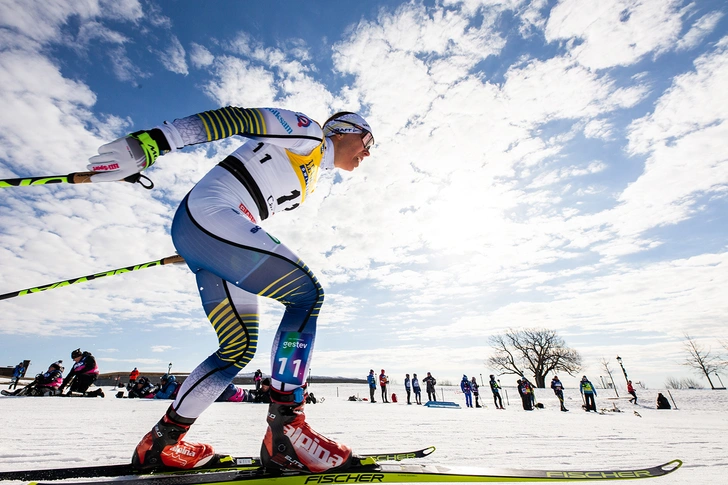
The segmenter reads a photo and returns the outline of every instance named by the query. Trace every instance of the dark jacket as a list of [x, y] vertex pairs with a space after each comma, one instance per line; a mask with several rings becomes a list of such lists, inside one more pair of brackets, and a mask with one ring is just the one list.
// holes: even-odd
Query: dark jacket
[[430, 375], [423, 379], [423, 382], [427, 383], [426, 384], [427, 393], [428, 392], [433, 392], [435, 391], [436, 379], [432, 376]]
[[78, 362], [75, 362], [69, 373], [63, 381], [62, 387], [66, 387], [69, 382], [77, 375], [85, 374], [98, 375], [99, 371], [94, 356], [89, 352], [83, 352], [82, 357]]

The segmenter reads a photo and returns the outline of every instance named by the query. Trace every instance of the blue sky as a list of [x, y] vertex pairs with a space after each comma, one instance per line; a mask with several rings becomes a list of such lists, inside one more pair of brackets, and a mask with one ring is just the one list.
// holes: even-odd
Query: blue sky
[[[488, 337], [509, 328], [553, 328], [584, 356], [584, 373], [598, 381], [602, 360], [622, 356], [631, 378], [659, 388], [667, 377], [688, 377], [681, 344], [686, 333], [717, 352], [728, 339], [726, 216], [728, 185], [728, 6], [720, 1], [606, 0], [591, 8], [579, 1], [453, 0], [434, 2], [351, 2], [334, 6], [312, 2], [185, 2], [89, 1], [29, 3], [0, 0], [0, 179], [82, 171], [98, 146], [123, 134], [221, 106], [280, 107], [301, 111], [320, 121], [337, 110], [361, 111], [373, 128], [377, 144], [358, 171], [327, 175], [301, 209], [267, 220], [266, 229], [299, 253], [327, 289], [312, 365], [313, 374], [359, 376], [383, 368], [393, 377], [430, 371], [444, 379], [487, 373]], [[146, 173], [157, 185], [153, 191], [119, 183], [13, 188], [0, 192], [0, 293], [143, 262], [175, 254], [168, 231], [176, 205], [201, 176], [241, 142], [231, 139], [165, 156]], [[153, 269], [0, 302], [0, 366], [32, 358], [34, 373], [78, 347], [94, 352], [103, 371], [164, 370], [170, 361], [178, 371], [189, 371], [216, 348], [216, 338], [204, 315], [189, 270], [178, 266]], [[276, 304], [263, 302], [259, 351], [250, 367], [267, 371], [270, 343], [282, 311]]]

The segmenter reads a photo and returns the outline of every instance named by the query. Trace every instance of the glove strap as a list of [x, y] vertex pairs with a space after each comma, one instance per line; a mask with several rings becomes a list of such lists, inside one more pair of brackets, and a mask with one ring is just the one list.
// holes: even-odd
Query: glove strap
[[128, 136], [138, 141], [145, 155], [146, 163], [144, 169], [148, 168], [153, 165], [158, 157], [167, 153], [171, 150], [166, 138], [161, 130], [157, 129], [155, 129], [148, 131], [142, 131], [134, 132]]

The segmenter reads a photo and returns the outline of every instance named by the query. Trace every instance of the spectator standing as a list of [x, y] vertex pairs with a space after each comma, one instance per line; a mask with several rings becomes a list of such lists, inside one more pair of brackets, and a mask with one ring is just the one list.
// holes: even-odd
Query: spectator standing
[[470, 384], [474, 398], [475, 398], [475, 408], [480, 408], [482, 407], [479, 402], [479, 386], [475, 377], [474, 375], [471, 380]]
[[406, 374], [404, 382], [404, 386], [406, 391], [407, 397], [407, 404], [410, 405], [411, 403], [411, 386], [410, 375]]
[[71, 352], [71, 357], [74, 362], [74, 364], [58, 390], [60, 394], [70, 384], [69, 393], [79, 393], [83, 395], [95, 396], [99, 395], [103, 398], [103, 392], [100, 388], [92, 392], [87, 394], [88, 389], [97, 379], [99, 372], [94, 356], [90, 352], [86, 351], [82, 352], [79, 348]]
[[500, 385], [496, 380], [494, 375], [490, 375], [489, 384], [493, 395], [494, 403], [497, 409], [504, 409], [501, 396], [500, 395]]
[[560, 402], [560, 410], [565, 412], [569, 410], [565, 408], [563, 390], [563, 386], [561, 382], [557, 376], [553, 376], [551, 383], [551, 387], [556, 395]]
[[657, 409], [671, 409], [671, 406], [668, 400], [662, 393], [658, 393], [657, 400]]
[[421, 405], [421, 389], [418, 378], [416, 373], [413, 373], [412, 384], [412, 388], [414, 393], [416, 404]]
[[527, 394], [531, 402], [531, 407], [534, 408], [536, 407], [534, 386], [530, 383], [530, 381], [524, 376], [521, 378], [526, 389]]
[[460, 386], [463, 393], [465, 397], [466, 407], [473, 408], [472, 399], [472, 390], [470, 382], [465, 374], [464, 374], [461, 380]]
[[368, 386], [369, 384], [370, 398], [370, 402], [372, 403], [376, 403], [375, 398], [375, 393], [377, 385], [376, 377], [374, 373], [373, 369], [370, 369], [369, 375], [367, 376]]
[[379, 382], [381, 390], [382, 400], [385, 403], [389, 403], [387, 392], [387, 385], [389, 382], [388, 377], [385, 373], [385, 371], [383, 368], [379, 377]]
[[12, 378], [8, 389], [13, 389], [17, 388], [18, 381], [23, 375], [25, 371], [24, 363], [20, 362], [13, 370]]
[[259, 369], [257, 369], [254, 374], [254, 381], [256, 392], [260, 391], [261, 386], [261, 382], [263, 378], [262, 375], [262, 371]]
[[627, 390], [629, 394], [633, 396], [629, 401], [629, 402], [633, 402], [636, 406], [637, 402], [637, 396], [635, 391], [631, 380], [628, 380], [627, 386]]
[[129, 379], [128, 384], [131, 385], [134, 383], [139, 376], [140, 372], [138, 371], [137, 367], [134, 367], [129, 376]]
[[423, 379], [426, 385], [426, 391], [428, 395], [428, 401], [437, 401], [435, 388], [436, 384], [436, 379], [432, 376], [430, 372], [427, 372], [427, 377]]
[[529, 386], [527, 380], [523, 379], [519, 379], [517, 380], [519, 396], [521, 397], [523, 409], [526, 410], [533, 410], [533, 403], [529, 393]]
[[592, 411], [597, 412], [596, 407], [595, 398], [597, 394], [596, 390], [592, 383], [588, 380], [587, 376], [583, 376], [580, 385], [580, 391], [584, 399], [585, 403], [585, 409], [587, 412]]

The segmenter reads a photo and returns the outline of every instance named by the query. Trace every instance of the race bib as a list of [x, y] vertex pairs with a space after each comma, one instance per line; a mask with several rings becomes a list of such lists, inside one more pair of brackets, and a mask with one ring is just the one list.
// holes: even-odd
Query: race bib
[[305, 374], [308, 361], [312, 346], [313, 338], [313, 334], [305, 334], [297, 332], [284, 332], [279, 341], [273, 361], [273, 378], [282, 382], [297, 385], [302, 385], [305, 381]]

